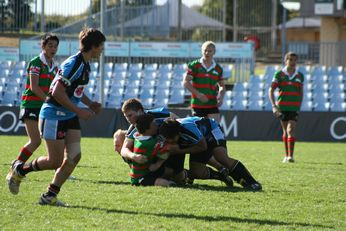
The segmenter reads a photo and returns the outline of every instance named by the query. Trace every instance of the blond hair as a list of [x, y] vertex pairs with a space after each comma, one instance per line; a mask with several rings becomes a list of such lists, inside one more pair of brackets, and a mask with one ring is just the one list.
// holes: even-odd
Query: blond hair
[[207, 41], [203, 43], [201, 47], [201, 50], [204, 51], [207, 47], [212, 46], [216, 51], [216, 47], [214, 42], [212, 41]]

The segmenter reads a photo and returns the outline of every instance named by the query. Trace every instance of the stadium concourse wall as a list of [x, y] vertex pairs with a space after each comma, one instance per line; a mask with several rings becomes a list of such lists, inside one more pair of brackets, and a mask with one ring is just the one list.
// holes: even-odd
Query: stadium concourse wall
[[[272, 141], [281, 140], [281, 131], [279, 121], [273, 117], [272, 113], [267, 111], [222, 111], [222, 118], [220, 123], [225, 133], [228, 140]], [[297, 140], [302, 141], [337, 142], [346, 142], [346, 113], [340, 112], [300, 112], [297, 130]], [[88, 121], [81, 121], [82, 133], [83, 137], [111, 137], [116, 129], [127, 129], [128, 123], [122, 114], [120, 109], [104, 109], [100, 114]], [[19, 111], [19, 107], [14, 107], [0, 106], [0, 135], [26, 135], [24, 124], [18, 119]], [[188, 109], [169, 109], [181, 117], [190, 116], [190, 110]]]

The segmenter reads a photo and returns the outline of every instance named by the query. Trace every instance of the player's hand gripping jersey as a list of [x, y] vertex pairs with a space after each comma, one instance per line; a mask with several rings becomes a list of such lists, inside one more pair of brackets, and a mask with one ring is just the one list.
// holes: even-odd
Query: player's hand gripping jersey
[[62, 63], [58, 74], [55, 77], [50, 87], [49, 93], [46, 101], [43, 105], [40, 113], [40, 117], [45, 118], [60, 120], [67, 120], [77, 115], [58, 103], [51, 94], [55, 87], [58, 82], [63, 85], [66, 89], [66, 93], [71, 101], [76, 105], [80, 102], [82, 97], [84, 93], [84, 87], [89, 83], [89, 77], [90, 67], [89, 63], [84, 60], [81, 52], [78, 52], [76, 55], [72, 56], [66, 60]]

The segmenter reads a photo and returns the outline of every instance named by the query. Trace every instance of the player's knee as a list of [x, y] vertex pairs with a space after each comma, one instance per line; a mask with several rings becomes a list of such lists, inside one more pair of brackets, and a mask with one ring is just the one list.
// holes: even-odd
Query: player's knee
[[73, 143], [67, 144], [67, 151], [66, 162], [70, 165], [77, 165], [81, 158], [81, 155], [80, 142], [77, 142]]

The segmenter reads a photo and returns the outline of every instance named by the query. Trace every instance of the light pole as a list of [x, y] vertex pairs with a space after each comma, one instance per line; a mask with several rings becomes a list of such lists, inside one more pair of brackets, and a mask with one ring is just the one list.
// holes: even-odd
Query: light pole
[[284, 65], [284, 57], [286, 53], [286, 23], [287, 11], [283, 3], [285, 1], [281, 1], [281, 4], [283, 8], [282, 22], [281, 33], [281, 52], [282, 62]]

